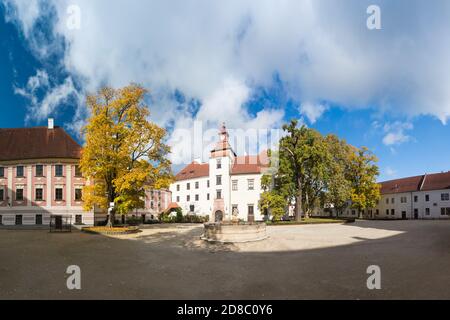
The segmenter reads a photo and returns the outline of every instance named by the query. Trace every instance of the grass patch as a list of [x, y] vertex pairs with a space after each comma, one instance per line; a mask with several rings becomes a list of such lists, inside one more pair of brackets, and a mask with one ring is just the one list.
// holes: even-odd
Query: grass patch
[[326, 218], [309, 218], [307, 219], [303, 219], [300, 221], [290, 220], [292, 221], [274, 221], [276, 222], [268, 221], [265, 223], [268, 225], [295, 225], [314, 224], [318, 224], [339, 223], [350, 223], [355, 221], [355, 219], [346, 219]]

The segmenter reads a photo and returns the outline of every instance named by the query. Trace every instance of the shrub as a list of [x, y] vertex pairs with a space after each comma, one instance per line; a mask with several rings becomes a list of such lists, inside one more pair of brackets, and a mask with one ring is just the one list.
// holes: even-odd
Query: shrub
[[126, 224], [132, 226], [136, 226], [141, 224], [142, 223], [142, 219], [141, 218], [133, 217], [128, 217], [126, 220]]

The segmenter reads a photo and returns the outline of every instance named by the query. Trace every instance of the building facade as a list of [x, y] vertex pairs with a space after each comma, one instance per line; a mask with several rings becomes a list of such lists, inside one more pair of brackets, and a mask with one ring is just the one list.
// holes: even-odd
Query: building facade
[[[376, 207], [371, 209], [363, 210], [363, 218], [376, 219], [450, 219], [450, 171], [448, 172], [436, 173], [404, 178], [381, 182], [381, 197]], [[344, 211], [340, 216], [353, 217], [359, 216], [357, 210], [349, 208]]]
[[[82, 191], [84, 186], [89, 182], [82, 175], [78, 165], [82, 150], [82, 147], [61, 128], [53, 125], [53, 120], [49, 119], [48, 127], [0, 129], [0, 225], [49, 225], [51, 215], [57, 215], [70, 216], [73, 224], [80, 224], [91, 225], [100, 223], [105, 221], [107, 217], [105, 211], [99, 210], [83, 211]], [[129, 213], [124, 219], [133, 216], [145, 220], [154, 220], [169, 206], [171, 195], [169, 190], [147, 190], [145, 197], [145, 208], [139, 209]]]
[[94, 212], [82, 212], [82, 188], [87, 182], [82, 176], [78, 166], [81, 151], [81, 147], [61, 128], [53, 126], [53, 121], [49, 119], [49, 127], [44, 127], [9, 129], [0, 129], [0, 223], [4, 225], [20, 225], [49, 224], [51, 214], [72, 216], [72, 223], [87, 224], [94, 224]]
[[219, 141], [210, 153], [209, 161], [205, 163], [194, 161], [181, 170], [175, 177], [175, 182], [171, 184], [172, 201], [178, 204], [185, 214], [191, 214], [209, 216], [209, 221], [215, 221], [230, 220], [233, 216], [238, 219], [246, 221], [254, 221], [263, 220], [264, 216], [258, 208], [261, 191], [261, 177], [268, 168], [269, 163], [266, 151], [254, 156], [237, 156], [229, 143], [229, 136], [224, 124], [219, 131]]

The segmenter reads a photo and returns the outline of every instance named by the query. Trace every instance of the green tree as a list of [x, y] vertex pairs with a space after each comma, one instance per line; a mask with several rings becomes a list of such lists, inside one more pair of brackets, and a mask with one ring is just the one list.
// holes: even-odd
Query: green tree
[[147, 106], [142, 102], [146, 92], [142, 87], [133, 84], [121, 89], [103, 88], [95, 95], [87, 96], [87, 105], [91, 114], [83, 131], [86, 141], [80, 162], [80, 166], [83, 174], [91, 183], [84, 188], [83, 197], [85, 210], [91, 210], [95, 205], [106, 210], [112, 201], [115, 205], [109, 216], [107, 226], [113, 226], [115, 213], [127, 213], [136, 208], [144, 207], [145, 188], [157, 188], [168, 187], [172, 179], [170, 167], [171, 162], [166, 158], [171, 149], [163, 142], [167, 131], [148, 120], [150, 114]]

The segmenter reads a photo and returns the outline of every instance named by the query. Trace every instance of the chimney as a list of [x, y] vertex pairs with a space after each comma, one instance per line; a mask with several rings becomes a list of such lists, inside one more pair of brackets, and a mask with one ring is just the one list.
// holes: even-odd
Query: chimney
[[54, 119], [52, 118], [48, 118], [48, 129], [54, 129]]

